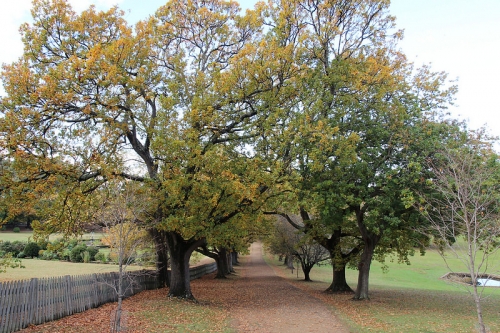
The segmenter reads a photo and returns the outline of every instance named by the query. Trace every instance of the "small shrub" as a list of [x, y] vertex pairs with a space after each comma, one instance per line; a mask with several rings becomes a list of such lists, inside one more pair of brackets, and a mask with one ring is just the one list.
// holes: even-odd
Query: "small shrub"
[[68, 249], [72, 250], [75, 247], [79, 245], [77, 239], [72, 239], [70, 240], [66, 242], [65, 241], [65, 245]]
[[19, 233], [20, 232], [20, 228], [18, 227], [14, 227], [13, 230], [14, 233]]
[[41, 250], [40, 246], [36, 243], [35, 242], [31, 242], [27, 244], [24, 250], [24, 255], [27, 257], [32, 257], [30, 258], [38, 257], [39, 253], [40, 249]]
[[14, 253], [18, 253], [22, 251], [23, 251], [27, 244], [27, 242], [25, 241], [13, 241], [11, 245]]
[[87, 250], [82, 253], [83, 261], [85, 263], [89, 263], [90, 261], [91, 256], [89, 251]]
[[4, 254], [8, 253], [12, 253], [12, 257], [17, 257], [20, 252], [23, 251], [27, 244], [26, 242], [20, 241], [12, 241], [14, 242], [7, 241], [3, 241], [1, 242], [0, 243], [0, 252], [3, 252]]
[[47, 246], [47, 250], [53, 251], [55, 252], [59, 250], [59, 249], [63, 247], [63, 243], [58, 239], [57, 239], [53, 241], [48, 243]]
[[17, 258], [25, 258], [26, 256], [24, 252], [22, 251], [17, 254]]
[[71, 254], [71, 250], [67, 249], [63, 249], [62, 251], [58, 253], [60, 261], [61, 260], [71, 261], [70, 260]]
[[2, 225], [0, 228], [0, 231], [6, 231], [7, 229], [6, 225]]
[[101, 252], [99, 252], [95, 254], [95, 260], [98, 261], [103, 262], [101, 263], [105, 263], [109, 260], [108, 259], [105, 253]]
[[5, 254], [10, 252], [9, 249], [11, 249], [11, 242], [9, 241], [0, 241], [0, 253], [2, 258]]
[[39, 254], [39, 258], [43, 260], [55, 260], [59, 259], [58, 254], [50, 250], [41, 250]]
[[50, 251], [51, 255], [50, 257], [56, 256], [55, 260], [56, 259], [69, 261], [69, 256], [70, 252], [66, 247], [66, 243], [59, 239], [57, 239], [47, 244], [47, 251]]
[[87, 252], [87, 246], [84, 244], [79, 244], [71, 249], [70, 253], [69, 258], [71, 262], [83, 262], [83, 254], [86, 250]]
[[99, 250], [97, 247], [93, 246], [88, 246], [87, 249], [88, 252], [89, 250], [90, 257], [90, 261], [94, 261], [97, 259], [95, 258], [96, 254], [100, 251]]

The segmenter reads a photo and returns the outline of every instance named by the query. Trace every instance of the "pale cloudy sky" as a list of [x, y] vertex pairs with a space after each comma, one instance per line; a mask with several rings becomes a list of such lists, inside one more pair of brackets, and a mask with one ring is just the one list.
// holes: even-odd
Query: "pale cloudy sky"
[[[455, 107], [450, 108], [454, 118], [468, 119], [471, 128], [477, 128], [486, 124], [492, 134], [500, 136], [500, 103], [496, 100], [500, 95], [500, 0], [393, 0], [391, 6], [391, 14], [396, 16], [398, 28], [405, 29], [405, 38], [400, 45], [409, 58], [417, 64], [432, 63], [433, 70], [449, 72], [450, 78], [458, 78], [459, 90]], [[9, 63], [15, 61], [22, 53], [22, 46], [18, 29], [20, 24], [30, 20], [31, 0], [0, 0], [0, 63]], [[69, 0], [75, 10], [83, 10], [93, 3], [100, 9], [106, 9], [115, 4], [126, 11], [127, 20], [131, 23], [144, 18], [153, 13], [166, 0]], [[252, 7], [256, 0], [242, 0], [242, 7]]]

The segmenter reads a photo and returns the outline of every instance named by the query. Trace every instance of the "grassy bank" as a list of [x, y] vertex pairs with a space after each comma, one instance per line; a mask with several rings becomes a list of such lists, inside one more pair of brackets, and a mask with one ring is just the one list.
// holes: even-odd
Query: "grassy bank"
[[[331, 281], [332, 275], [332, 266], [315, 267], [311, 272], [311, 277], [315, 282], [310, 283], [302, 282], [303, 276], [299, 271], [299, 278], [274, 258], [268, 256], [266, 260], [273, 265], [278, 274], [286, 278], [300, 288], [309, 291], [334, 307], [335, 311], [350, 327], [353, 332], [475, 332], [476, 315], [475, 308], [471, 297], [464, 287], [439, 279], [448, 271], [441, 258], [436, 252], [430, 251], [424, 256], [416, 256], [411, 259], [412, 265], [400, 265], [390, 261], [386, 263], [388, 270], [384, 274], [381, 263], [373, 263], [370, 278], [371, 301], [357, 302], [351, 300], [352, 295], [332, 295], [323, 293]], [[485, 289], [486, 298], [483, 303], [484, 319], [492, 332], [500, 332], [500, 288], [490, 288]], [[350, 286], [354, 289], [357, 283], [357, 271], [348, 269], [347, 280]], [[454, 267], [459, 269], [459, 262], [453, 262]]]

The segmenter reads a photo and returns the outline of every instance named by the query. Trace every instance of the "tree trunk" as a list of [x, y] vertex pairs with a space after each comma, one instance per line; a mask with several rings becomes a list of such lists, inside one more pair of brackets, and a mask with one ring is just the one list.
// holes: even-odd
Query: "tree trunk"
[[224, 260], [220, 254], [214, 251], [211, 251], [205, 246], [202, 247], [197, 249], [197, 251], [208, 257], [209, 257], [215, 260], [217, 266], [217, 270], [215, 278], [218, 279], [222, 279], [226, 278], [226, 275], [224, 267]]
[[122, 330], [121, 318], [122, 312], [122, 297], [119, 297], [118, 300], [118, 305], [116, 310], [114, 319], [113, 323], [112, 332], [121, 332]]
[[237, 252], [233, 250], [231, 253], [232, 263], [233, 266], [237, 266], [239, 264], [238, 257], [238, 252]]
[[360, 248], [359, 245], [354, 247], [347, 252], [343, 252], [341, 244], [342, 237], [346, 236], [342, 232], [341, 228], [337, 228], [329, 237], [319, 237], [315, 238], [319, 243], [329, 251], [331, 261], [333, 270], [332, 284], [324, 291], [330, 293], [353, 293], [353, 291], [347, 283], [346, 280], [346, 265], [352, 258], [360, 252]]
[[374, 252], [376, 241], [371, 238], [365, 239], [364, 249], [360, 260], [358, 264], [358, 283], [356, 291], [353, 300], [369, 300], [369, 293], [368, 295], [369, 287], [369, 278], [370, 268]]
[[232, 253], [233, 252], [228, 252], [227, 255], [228, 268], [229, 274], [234, 273], [235, 273], [233, 266]]
[[473, 295], [476, 307], [477, 316], [478, 320], [479, 332], [482, 333], [486, 333], [486, 329], [483, 318], [482, 314], [481, 299], [480, 292], [479, 294], [478, 289], [477, 280], [478, 276], [474, 270], [471, 268], [475, 266], [471, 264], [470, 274], [472, 281]]
[[310, 278], [310, 272], [313, 266], [312, 265], [308, 265], [301, 263], [302, 270], [304, 274], [304, 281], [306, 281], [311, 282], [312, 280]]
[[226, 275], [230, 274], [227, 257], [227, 250], [224, 248], [220, 248], [218, 252], [220, 258], [221, 264], [221, 270], [223, 271], [224, 275]]
[[357, 207], [356, 212], [356, 217], [359, 231], [361, 235], [364, 244], [363, 247], [363, 251], [358, 266], [358, 284], [353, 300], [369, 300], [369, 278], [370, 268], [376, 246], [382, 237], [383, 231], [380, 227], [378, 234], [368, 230], [368, 229], [364, 223], [364, 215], [366, 211], [366, 205], [363, 208]]
[[293, 256], [289, 255], [286, 255], [285, 258], [285, 265], [290, 269], [294, 269], [293, 262]]
[[227, 273], [226, 275], [225, 262], [226, 260], [219, 254], [218, 254], [216, 259], [217, 268], [216, 279], [222, 279], [226, 278]]
[[120, 256], [120, 266], [119, 270], [118, 287], [118, 301], [113, 326], [114, 331], [112, 332], [121, 332], [122, 330], [121, 316], [122, 314], [122, 307], [123, 293], [124, 295], [123, 288], [123, 275], [121, 255]]
[[346, 264], [333, 264], [333, 276], [331, 285], [324, 292], [333, 293], [352, 293], [353, 291], [347, 283], [346, 280]]
[[217, 270], [217, 275], [219, 275], [219, 270], [225, 279], [226, 275], [230, 273], [227, 261], [227, 253], [226, 249], [222, 248], [223, 249], [220, 249], [218, 253]]
[[158, 280], [159, 288], [162, 288], [166, 286], [169, 287], [170, 283], [168, 271], [168, 263], [169, 259], [168, 250], [166, 242], [166, 236], [164, 231], [159, 231], [156, 229], [150, 229], [149, 233], [152, 237], [154, 241], [157, 259], [156, 260], [156, 266], [158, 274]]
[[478, 295], [477, 288], [478, 287], [474, 286], [474, 295], [476, 307], [477, 314], [478, 320], [479, 332], [482, 333], [486, 333], [486, 329], [483, 318], [482, 313], [481, 303], [480, 300], [480, 296]]
[[170, 282], [169, 297], [175, 297], [187, 299], [194, 299], [190, 287], [189, 260], [192, 253], [196, 248], [204, 244], [204, 239], [197, 239], [184, 240], [181, 235], [175, 232], [166, 232], [166, 238], [170, 256], [171, 271]]

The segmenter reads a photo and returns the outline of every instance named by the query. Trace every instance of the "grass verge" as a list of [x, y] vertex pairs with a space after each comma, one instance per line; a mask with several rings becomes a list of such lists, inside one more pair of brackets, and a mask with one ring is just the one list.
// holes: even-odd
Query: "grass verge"
[[[273, 257], [266, 256], [266, 260], [273, 266], [276, 272], [298, 287], [311, 293], [333, 307], [340, 318], [349, 325], [352, 332], [475, 332], [476, 315], [475, 308], [471, 297], [465, 289], [459, 286], [439, 279], [447, 270], [438, 254], [430, 252], [425, 255], [412, 258], [412, 266], [400, 265], [391, 262], [387, 262], [388, 270], [386, 274], [382, 270], [382, 265], [378, 263], [373, 264], [370, 277], [371, 301], [359, 302], [352, 301], [352, 295], [334, 295], [322, 293], [331, 283], [332, 273], [331, 266], [315, 267], [311, 272], [311, 278], [316, 282], [309, 283], [299, 280], [304, 276], [293, 274]], [[491, 332], [500, 332], [500, 288], [486, 288], [485, 293], [486, 297], [483, 302], [483, 313], [485, 321]], [[356, 287], [357, 271], [349, 270], [347, 274], [347, 281], [353, 289]]]
[[142, 331], [151, 333], [158, 332], [194, 332], [227, 333], [233, 332], [229, 326], [228, 311], [216, 306], [209, 306], [193, 302], [167, 297], [168, 289], [161, 289], [157, 291], [150, 291], [144, 294], [147, 298], [140, 294], [133, 300], [141, 306], [135, 307], [142, 309], [133, 313], [135, 323], [141, 327]]
[[[0, 273], [0, 282], [9, 281], [29, 279], [34, 278], [55, 277], [65, 275], [79, 275], [109, 272], [118, 271], [118, 265], [108, 264], [80, 263], [74, 263], [62, 261], [50, 261], [35, 259], [22, 259], [22, 264], [26, 268], [8, 268], [6, 273]], [[144, 267], [136, 266], [129, 266], [127, 270], [135, 270], [144, 269]]]

